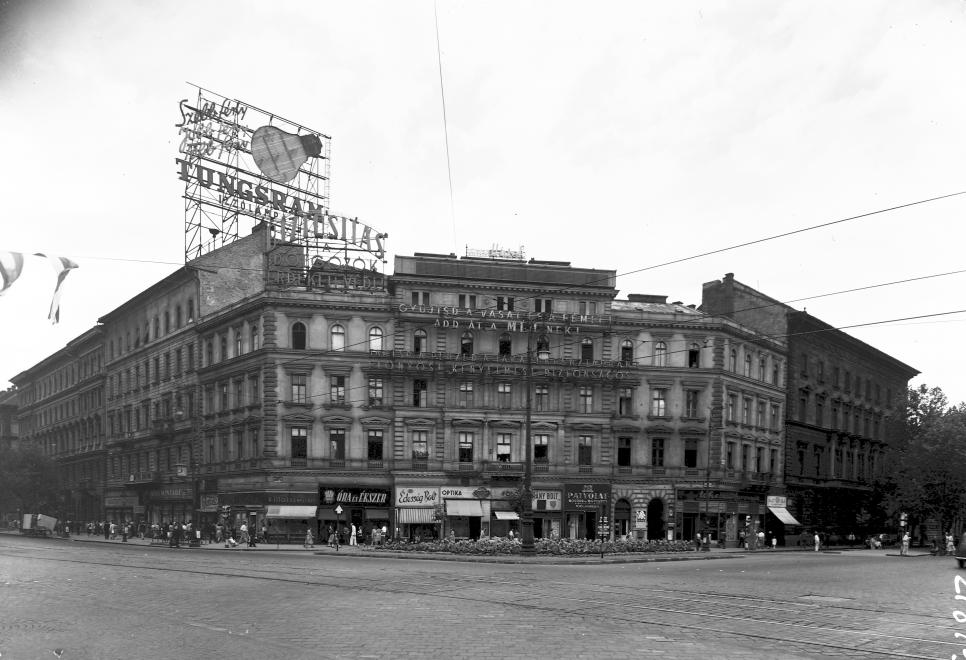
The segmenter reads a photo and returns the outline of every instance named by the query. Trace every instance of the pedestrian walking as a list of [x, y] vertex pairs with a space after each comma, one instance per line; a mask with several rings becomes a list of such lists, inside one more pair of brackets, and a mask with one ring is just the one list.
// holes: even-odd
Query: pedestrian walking
[[306, 531], [305, 539], [304, 542], [303, 547], [308, 548], [314, 548], [314, 541], [312, 532], [309, 527]]
[[351, 524], [349, 543], [350, 546], [357, 546], [357, 528], [355, 523]]
[[821, 538], [818, 532], [815, 532], [813, 537], [814, 547], [814, 551], [818, 552], [820, 550], [821, 542]]
[[951, 531], [947, 531], [945, 538], [946, 544], [946, 550], [947, 554], [954, 554], [955, 550], [955, 545], [954, 538]]
[[777, 536], [773, 534], [771, 540], [771, 546], [773, 550], [777, 550]]
[[901, 540], [900, 556], [908, 556], [908, 554], [910, 543], [910, 536], [907, 530], [904, 534]]

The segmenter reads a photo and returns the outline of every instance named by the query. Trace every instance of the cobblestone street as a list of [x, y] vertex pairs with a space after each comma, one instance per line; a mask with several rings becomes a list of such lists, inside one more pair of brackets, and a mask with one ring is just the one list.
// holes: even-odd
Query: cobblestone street
[[0, 657], [7, 660], [57, 657], [79, 659], [198, 657], [203, 658], [476, 658], [493, 655], [545, 658], [682, 657], [721, 658], [951, 658], [963, 652], [954, 635], [966, 630], [953, 619], [956, 569], [952, 559], [926, 556], [898, 557], [888, 551], [714, 553], [692, 553], [687, 561], [562, 563], [546, 559], [526, 564], [398, 559], [359, 549], [341, 552], [326, 548], [282, 550], [261, 545], [257, 551], [214, 547], [180, 550], [135, 543], [26, 538], [3, 534], [0, 541]]

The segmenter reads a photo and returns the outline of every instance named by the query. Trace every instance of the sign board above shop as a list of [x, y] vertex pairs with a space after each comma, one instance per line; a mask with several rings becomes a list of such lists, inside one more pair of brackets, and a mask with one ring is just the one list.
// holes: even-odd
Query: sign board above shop
[[368, 506], [377, 507], [384, 507], [388, 505], [390, 494], [388, 490], [378, 489], [350, 488], [319, 486], [319, 503], [324, 506], [340, 504], [362, 507]]
[[597, 510], [603, 507], [609, 507], [611, 498], [611, 484], [567, 484], [565, 488], [565, 495], [564, 510]]

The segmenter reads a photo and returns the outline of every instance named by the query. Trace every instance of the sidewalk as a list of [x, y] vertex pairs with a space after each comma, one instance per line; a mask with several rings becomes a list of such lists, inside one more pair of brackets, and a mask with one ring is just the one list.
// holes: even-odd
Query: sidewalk
[[[84, 534], [67, 537], [49, 537], [68, 542], [113, 544], [157, 549], [172, 552], [213, 552], [237, 553], [282, 552], [312, 554], [320, 556], [343, 556], [367, 558], [455, 561], [482, 563], [523, 564], [599, 564], [638, 563], [746, 558], [757, 554], [770, 555], [789, 553], [814, 553], [813, 549], [787, 546], [774, 549], [748, 550], [741, 548], [713, 548], [709, 551], [688, 551], [676, 553], [644, 553], [604, 554], [603, 558], [598, 554], [572, 555], [538, 555], [531, 557], [516, 555], [478, 555], [378, 550], [365, 545], [349, 546], [343, 545], [337, 550], [324, 544], [306, 548], [300, 544], [259, 543], [255, 548], [239, 545], [233, 548], [226, 548], [223, 543], [204, 543], [199, 547], [191, 548], [183, 545], [179, 548], [172, 548], [166, 543], [152, 543], [150, 539], [131, 538], [125, 543], [120, 536], [112, 540], [99, 536]], [[871, 550], [863, 546], [835, 546], [821, 549], [818, 554], [839, 554], [843, 552], [859, 552], [877, 556], [899, 556], [897, 548]], [[932, 557], [928, 552], [911, 552], [910, 557]], [[3, 530], [0, 534], [17, 534], [17, 531]]]

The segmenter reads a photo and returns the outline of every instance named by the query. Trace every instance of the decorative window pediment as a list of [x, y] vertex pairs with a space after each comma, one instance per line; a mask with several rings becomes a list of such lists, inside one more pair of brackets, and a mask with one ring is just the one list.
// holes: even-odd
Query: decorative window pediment
[[322, 417], [321, 421], [325, 424], [330, 425], [341, 425], [350, 426], [354, 420], [350, 417], [342, 415], [327, 415]]
[[282, 421], [287, 424], [312, 424], [315, 420], [313, 416], [298, 412], [296, 413], [288, 414], [281, 417]]

